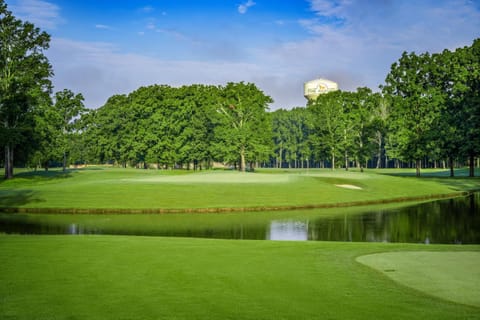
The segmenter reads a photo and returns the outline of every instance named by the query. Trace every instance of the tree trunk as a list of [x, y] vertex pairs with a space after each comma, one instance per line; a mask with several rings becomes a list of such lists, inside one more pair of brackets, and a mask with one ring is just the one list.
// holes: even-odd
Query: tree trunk
[[282, 146], [279, 150], [278, 158], [277, 167], [277, 168], [281, 168], [282, 166], [282, 159], [283, 149]]
[[6, 145], [8, 146], [5, 146], [5, 179], [12, 179], [13, 177], [13, 149], [10, 145]]
[[418, 177], [420, 177], [421, 163], [423, 161], [419, 160], [417, 160], [415, 161], [416, 175]]
[[349, 169], [349, 165], [348, 154], [346, 150], [345, 153], [345, 171], [348, 171]]
[[332, 170], [335, 170], [335, 154], [333, 148], [332, 151]]
[[450, 177], [454, 177], [454, 162], [453, 157], [449, 157], [449, 161], [450, 173]]
[[475, 175], [475, 171], [474, 160], [475, 160], [473, 155], [470, 155], [469, 158], [469, 177], [474, 177]]
[[240, 170], [241, 172], [245, 172], [246, 171], [245, 152], [245, 146], [242, 146], [240, 152], [240, 159], [241, 161], [240, 166]]
[[377, 159], [376, 169], [379, 169], [381, 166], [382, 147], [382, 138], [381, 133], [377, 133], [378, 142], [378, 146]]
[[67, 171], [66, 170], [66, 166], [67, 158], [65, 150], [63, 153], [63, 172]]

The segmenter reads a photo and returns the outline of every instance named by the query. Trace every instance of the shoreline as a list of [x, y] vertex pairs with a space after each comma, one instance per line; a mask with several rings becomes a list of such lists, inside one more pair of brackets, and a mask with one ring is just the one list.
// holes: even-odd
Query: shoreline
[[217, 213], [252, 212], [275, 211], [292, 211], [297, 210], [320, 209], [335, 208], [356, 207], [372, 205], [411, 202], [427, 200], [439, 200], [471, 195], [480, 190], [474, 190], [470, 191], [462, 191], [444, 194], [436, 194], [420, 196], [404, 197], [400, 197], [388, 199], [369, 200], [346, 202], [302, 205], [282, 206], [270, 206], [242, 207], [180, 208], [147, 208], [143, 209], [127, 208], [65, 208], [11, 207], [0, 207], [0, 213], [8, 213], [15, 214], [19, 213], [42, 214], [96, 214], [100, 215], [105, 214], [160, 214]]

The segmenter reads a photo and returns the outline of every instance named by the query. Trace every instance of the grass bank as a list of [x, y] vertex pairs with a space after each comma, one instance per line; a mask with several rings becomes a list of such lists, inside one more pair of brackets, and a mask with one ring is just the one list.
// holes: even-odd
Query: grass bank
[[[239, 241], [110, 236], [0, 236], [0, 318], [5, 319], [318, 319], [480, 319], [480, 302], [477, 289], [475, 305], [458, 304], [435, 296], [432, 292], [414, 289], [391, 280], [384, 274], [356, 261], [356, 257], [382, 252], [394, 252], [399, 255], [410, 252], [431, 252], [446, 253], [449, 260], [458, 252], [470, 252], [475, 255], [477, 266], [480, 246], [453, 246], [347, 243], [247, 241]], [[452, 270], [443, 270], [446, 281], [465, 261], [458, 259]], [[480, 287], [480, 278], [473, 276], [474, 286]], [[444, 263], [439, 257], [434, 263]], [[426, 265], [435, 269], [437, 265]]]
[[141, 170], [110, 168], [92, 168], [70, 171], [65, 174], [59, 171], [44, 173], [25, 172], [18, 174], [14, 180], [0, 182], [0, 208], [11, 208], [26, 212], [59, 211], [76, 213], [133, 212], [141, 213], [197, 211], [202, 212], [314, 208], [395, 202], [409, 200], [418, 200], [451, 196], [463, 192], [480, 189], [480, 179], [459, 178], [453, 179], [434, 175], [430, 177], [416, 178], [395, 170], [395, 175], [372, 171], [363, 173], [351, 171], [309, 170], [295, 171], [265, 170], [254, 173], [243, 173], [223, 171], [206, 171], [202, 172]]

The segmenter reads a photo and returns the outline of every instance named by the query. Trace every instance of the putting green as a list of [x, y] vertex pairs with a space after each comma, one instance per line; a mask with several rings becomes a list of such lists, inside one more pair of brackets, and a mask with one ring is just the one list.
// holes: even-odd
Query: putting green
[[224, 183], [232, 184], [233, 183], [248, 183], [252, 184], [265, 183], [269, 184], [286, 183], [290, 182], [295, 179], [298, 179], [298, 175], [290, 174], [277, 175], [273, 174], [251, 173], [244, 173], [233, 171], [229, 172], [208, 172], [185, 175], [172, 175], [154, 176], [138, 178], [131, 178], [123, 179], [124, 181], [133, 182], [145, 182], [166, 183], [193, 184], [197, 183], [202, 184], [209, 183], [213, 184]]
[[393, 280], [401, 284], [440, 298], [458, 303], [480, 307], [480, 252], [389, 252], [362, 256], [358, 257], [357, 261], [381, 272]]

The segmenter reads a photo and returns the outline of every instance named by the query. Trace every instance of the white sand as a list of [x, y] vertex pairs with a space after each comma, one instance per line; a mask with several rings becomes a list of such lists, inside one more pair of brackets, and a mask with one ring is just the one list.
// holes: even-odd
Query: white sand
[[335, 186], [343, 188], [350, 189], [360, 190], [363, 188], [354, 185], [346, 184], [336, 184]]

